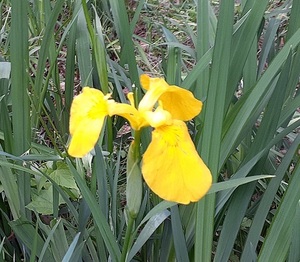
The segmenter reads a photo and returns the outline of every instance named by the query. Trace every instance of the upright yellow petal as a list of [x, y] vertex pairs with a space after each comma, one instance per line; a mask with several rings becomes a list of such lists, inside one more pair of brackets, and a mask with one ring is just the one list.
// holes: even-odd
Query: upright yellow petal
[[174, 119], [178, 119], [181, 120], [186, 121], [190, 120], [196, 116], [201, 112], [202, 106], [202, 102], [194, 97], [193, 93], [185, 89], [173, 85], [169, 86], [168, 90], [161, 95], [159, 99], [163, 105], [164, 109], [170, 112]]
[[130, 105], [134, 107], [135, 105], [135, 101], [133, 92], [129, 92], [127, 95], [127, 97], [130, 103]]
[[211, 173], [198, 154], [190, 137], [185, 123], [179, 120], [174, 120], [172, 125], [156, 128], [152, 133], [152, 140], [143, 157], [142, 171], [144, 179], [152, 191], [165, 200], [186, 204], [197, 201], [205, 195], [211, 186], [212, 180]]
[[140, 102], [138, 108], [139, 111], [151, 111], [161, 95], [168, 90], [169, 86], [163, 78], [150, 78], [149, 76], [145, 75], [141, 75], [140, 77], [140, 81], [143, 88], [147, 90], [146, 94], [144, 96]]
[[105, 117], [108, 115], [108, 100], [109, 96], [105, 96], [102, 92], [94, 88], [84, 87], [82, 93], [76, 97], [74, 99], [71, 106], [70, 121], [70, 133], [72, 137], [68, 152], [71, 156], [78, 157], [82, 157], [86, 154], [93, 148], [97, 141], [102, 128]]
[[147, 75], [146, 74], [142, 74], [141, 76], [140, 74], [140, 82], [143, 88], [147, 90], [150, 88], [150, 82], [151, 78]]
[[202, 102], [198, 100], [194, 97], [193, 93], [187, 90], [174, 85], [170, 85], [162, 78], [151, 78], [146, 75], [141, 75], [140, 78], [141, 85], [147, 90], [148, 90], [143, 98], [140, 102], [139, 106], [139, 110], [144, 111], [151, 110], [158, 100], [163, 104], [164, 109], [170, 112], [173, 118], [181, 120], [186, 121], [190, 120], [200, 113], [202, 108]]

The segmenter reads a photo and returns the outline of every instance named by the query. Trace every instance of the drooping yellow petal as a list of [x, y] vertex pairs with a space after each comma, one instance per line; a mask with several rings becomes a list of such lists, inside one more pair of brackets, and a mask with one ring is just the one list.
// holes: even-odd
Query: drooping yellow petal
[[134, 130], [138, 130], [143, 127], [149, 125], [144, 119], [139, 111], [132, 105], [121, 103], [113, 102], [115, 103], [110, 103], [109, 110], [109, 114], [110, 116], [114, 115], [118, 115], [128, 120], [131, 126]]
[[94, 88], [84, 87], [82, 93], [76, 97], [74, 99], [71, 106], [70, 121], [70, 133], [72, 137], [68, 152], [71, 156], [78, 157], [82, 157], [86, 154], [93, 148], [97, 141], [102, 128], [105, 117], [108, 115], [108, 101], [109, 95], [105, 96], [102, 92]]
[[101, 131], [104, 119], [104, 116], [103, 119], [96, 119], [91, 121], [90, 119], [84, 119], [80, 124], [74, 133], [74, 135], [72, 136], [68, 151], [69, 154], [74, 157], [82, 157], [92, 150], [96, 143], [99, 137], [100, 131]]
[[197, 201], [205, 195], [211, 186], [212, 180], [211, 174], [208, 168], [199, 156], [190, 137], [185, 123], [179, 120], [174, 120], [172, 125], [156, 128], [152, 133], [152, 140], [143, 157], [142, 171], [144, 179], [152, 191], [165, 200], [186, 204]]
[[158, 100], [162, 103], [165, 110], [169, 111], [173, 118], [181, 120], [186, 121], [190, 120], [200, 113], [202, 108], [202, 102], [198, 100], [194, 97], [193, 93], [187, 90], [174, 85], [168, 85], [164, 79], [160, 78], [151, 78], [146, 75], [141, 75], [140, 78], [141, 85], [147, 90], [148, 90], [139, 105], [139, 110], [144, 111], [152, 109], [155, 104]]

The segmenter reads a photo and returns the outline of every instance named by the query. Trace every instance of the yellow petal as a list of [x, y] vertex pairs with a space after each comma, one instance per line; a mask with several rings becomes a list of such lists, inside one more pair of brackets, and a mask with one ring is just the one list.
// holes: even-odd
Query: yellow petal
[[82, 93], [76, 97], [74, 99], [71, 106], [70, 121], [70, 133], [72, 137], [68, 152], [72, 156], [77, 157], [81, 157], [88, 153], [94, 146], [97, 141], [102, 128], [105, 117], [108, 115], [108, 100], [109, 96], [104, 96], [102, 92], [96, 89], [84, 87]]
[[185, 89], [173, 85], [169, 86], [168, 90], [161, 95], [159, 99], [163, 105], [164, 109], [170, 112], [173, 118], [181, 120], [186, 121], [190, 120], [196, 116], [201, 112], [202, 106], [202, 102], [196, 99], [193, 94], [189, 91]]
[[127, 95], [127, 97], [129, 101], [131, 106], [135, 106], [135, 103], [134, 96], [133, 92], [129, 92]]
[[152, 140], [143, 157], [142, 171], [144, 179], [152, 191], [163, 199], [184, 204], [197, 201], [205, 195], [211, 186], [212, 180], [211, 173], [198, 154], [190, 137], [185, 123], [179, 120], [174, 120], [172, 125], [168, 126], [163, 126], [155, 129], [152, 133]]
[[89, 120], [91, 119], [84, 119], [76, 129], [71, 139], [71, 142], [69, 146], [68, 152], [71, 156], [76, 157], [82, 157], [92, 150], [96, 143], [99, 137], [99, 135], [103, 126], [104, 116], [103, 119]]
[[150, 86], [150, 83], [151, 79], [148, 75], [144, 74], [143, 74], [141, 75], [140, 76], [140, 82], [142, 86], [145, 90], [149, 90]]
[[146, 121], [151, 126], [155, 128], [159, 127], [163, 125], [168, 125], [172, 123], [172, 117], [170, 113], [162, 108], [160, 105], [154, 112], [150, 111], [146, 111], [141, 113]]
[[169, 86], [165, 81], [163, 78], [150, 78], [149, 76], [145, 75], [141, 75], [140, 78], [141, 85], [142, 85], [144, 89], [148, 90], [140, 102], [138, 108], [139, 111], [151, 111], [161, 95], [168, 90]]
[[139, 110], [143, 111], [147, 111], [152, 110], [153, 107], [158, 100], [163, 104], [164, 109], [170, 112], [173, 118], [181, 120], [186, 121], [190, 120], [200, 113], [202, 108], [202, 102], [198, 100], [194, 97], [193, 93], [187, 90], [174, 85], [170, 85], [162, 78], [151, 78], [146, 75], [141, 75], [140, 78], [141, 85], [147, 90], [148, 90], [143, 98], [140, 102], [139, 106]]
[[140, 112], [133, 106], [128, 104], [114, 102], [109, 104], [109, 114], [110, 116], [114, 115], [118, 115], [128, 120], [131, 126], [134, 130], [138, 130], [143, 127], [149, 125], [142, 116]]

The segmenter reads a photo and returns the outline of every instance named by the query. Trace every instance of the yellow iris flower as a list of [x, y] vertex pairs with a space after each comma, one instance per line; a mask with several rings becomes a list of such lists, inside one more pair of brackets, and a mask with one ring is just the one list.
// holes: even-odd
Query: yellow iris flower
[[141, 84], [147, 91], [136, 109], [134, 105], [133, 93], [128, 93], [129, 104], [118, 103], [113, 100], [107, 95], [96, 89], [84, 87], [82, 93], [74, 98], [71, 108], [70, 125], [71, 142], [68, 150], [69, 154], [75, 157], [82, 157], [92, 149], [97, 141], [103, 125], [104, 120], [106, 116], [118, 115], [127, 119], [134, 130], [139, 130], [146, 126], [151, 126], [155, 129], [152, 132], [152, 140], [143, 156], [142, 165], [142, 173], [145, 181], [151, 190], [163, 199], [184, 204], [197, 201], [205, 195], [211, 186], [212, 180], [211, 173], [205, 164], [199, 156], [191, 139], [184, 121], [190, 120], [200, 113], [202, 106], [202, 102], [196, 99], [191, 92], [176, 86], [167, 84], [163, 78], [151, 78], [146, 75], [141, 75], [140, 80]]

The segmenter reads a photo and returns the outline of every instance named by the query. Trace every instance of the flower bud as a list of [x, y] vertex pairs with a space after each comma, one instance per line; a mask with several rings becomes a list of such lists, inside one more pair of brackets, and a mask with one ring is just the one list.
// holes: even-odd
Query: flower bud
[[140, 160], [138, 156], [135, 154], [136, 148], [137, 145], [135, 145], [134, 140], [130, 146], [127, 158], [127, 184], [126, 191], [127, 205], [129, 213], [132, 218], [136, 218], [140, 208], [142, 197], [142, 176], [139, 164]]

